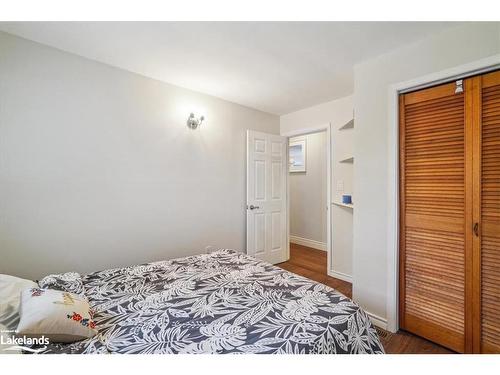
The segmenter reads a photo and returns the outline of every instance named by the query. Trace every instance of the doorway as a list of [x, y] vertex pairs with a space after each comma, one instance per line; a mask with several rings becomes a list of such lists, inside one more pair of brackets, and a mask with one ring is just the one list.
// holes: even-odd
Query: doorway
[[288, 261], [277, 265], [279, 267], [321, 283], [331, 286], [347, 296], [352, 296], [352, 288], [351, 283], [328, 276], [328, 272], [331, 266], [331, 143], [330, 123], [313, 129], [286, 134], [288, 138], [289, 158], [288, 183], [288, 206], [290, 250]]
[[327, 274], [327, 234], [328, 230], [327, 223], [328, 210], [327, 199], [327, 139], [326, 130], [317, 132], [293, 137], [288, 139], [289, 155], [289, 196], [290, 254], [291, 258], [300, 257], [303, 266], [317, 272]]

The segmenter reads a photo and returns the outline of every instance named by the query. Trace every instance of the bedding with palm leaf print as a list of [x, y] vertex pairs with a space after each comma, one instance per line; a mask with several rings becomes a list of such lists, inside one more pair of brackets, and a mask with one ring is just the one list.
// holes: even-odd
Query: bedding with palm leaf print
[[[123, 268], [110, 269], [81, 276], [83, 288], [93, 310], [98, 334], [92, 338], [72, 344], [50, 344], [43, 353], [305, 353], [384, 353], [376, 331], [366, 313], [351, 300], [333, 289], [233, 250], [221, 250], [211, 253]], [[58, 275], [49, 275], [53, 279]]]

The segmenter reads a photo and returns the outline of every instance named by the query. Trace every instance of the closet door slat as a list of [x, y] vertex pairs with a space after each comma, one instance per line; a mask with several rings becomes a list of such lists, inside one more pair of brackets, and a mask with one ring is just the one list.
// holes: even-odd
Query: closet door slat
[[466, 145], [465, 93], [455, 93], [455, 82], [407, 94], [400, 95], [400, 280], [400, 327], [459, 352], [466, 351], [465, 343], [466, 245]]
[[480, 188], [481, 202], [480, 206], [481, 228], [480, 246], [481, 264], [480, 276], [481, 288], [481, 351], [488, 353], [500, 353], [500, 72], [488, 73], [482, 77], [481, 130], [481, 165]]

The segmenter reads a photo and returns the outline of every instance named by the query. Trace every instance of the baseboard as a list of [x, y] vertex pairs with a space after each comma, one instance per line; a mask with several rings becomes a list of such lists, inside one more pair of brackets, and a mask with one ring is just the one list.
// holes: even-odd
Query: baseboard
[[290, 242], [296, 244], [324, 251], [326, 251], [326, 243], [325, 243], [318, 241], [304, 238], [296, 236], [290, 235]]
[[[381, 317], [375, 314], [365, 311], [374, 325], [385, 330], [387, 330], [388, 325], [387, 320], [387, 319]], [[348, 282], [352, 283], [352, 276], [348, 275], [344, 273], [332, 270], [329, 270], [328, 273], [329, 276]]]
[[385, 330], [387, 330], [387, 319], [381, 317], [367, 311], [366, 312], [369, 317], [374, 325]]
[[347, 282], [352, 283], [352, 276], [349, 275], [344, 273], [332, 270], [329, 270], [328, 273], [329, 276], [342, 280]]

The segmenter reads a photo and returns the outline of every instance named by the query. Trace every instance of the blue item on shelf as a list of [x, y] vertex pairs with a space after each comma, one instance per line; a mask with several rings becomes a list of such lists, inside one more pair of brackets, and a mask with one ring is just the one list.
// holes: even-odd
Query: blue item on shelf
[[351, 195], [342, 195], [342, 203], [345, 204], [352, 204], [352, 199]]

